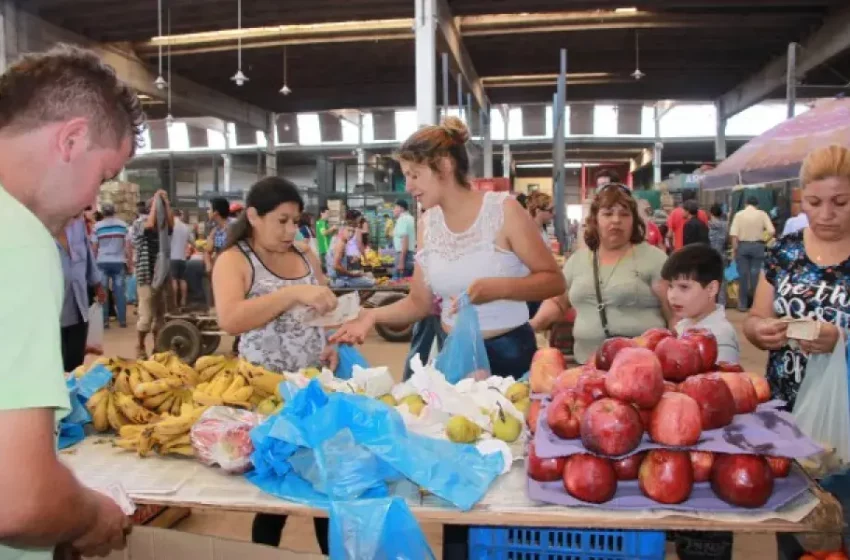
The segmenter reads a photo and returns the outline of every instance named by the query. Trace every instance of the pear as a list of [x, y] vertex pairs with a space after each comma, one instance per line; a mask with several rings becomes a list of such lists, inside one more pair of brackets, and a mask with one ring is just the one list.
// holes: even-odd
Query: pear
[[390, 406], [397, 406], [397, 403], [398, 404], [396, 400], [392, 395], [388, 393], [381, 396], [376, 399]]
[[513, 403], [515, 403], [530, 396], [530, 389], [528, 384], [520, 382], [518, 382], [511, 385], [505, 392], [504, 396]]
[[525, 416], [527, 416], [529, 411], [531, 402], [530, 398], [526, 397], [526, 398], [520, 400], [514, 403], [515, 408]]
[[413, 394], [415, 395], [410, 395], [404, 398], [399, 404], [406, 404], [411, 414], [415, 416], [419, 416], [426, 403], [421, 396]]
[[480, 427], [465, 417], [456, 415], [450, 418], [446, 426], [446, 434], [451, 441], [457, 443], [473, 443], [480, 437], [481, 433]]
[[497, 438], [508, 443], [512, 443], [518, 439], [522, 431], [522, 423], [517, 419], [511, 415], [506, 414], [500, 405], [499, 410], [493, 414], [492, 420], [493, 426], [493, 435]]
[[262, 401], [257, 405], [257, 412], [264, 415], [271, 415], [279, 411], [282, 407], [283, 403], [282, 399], [278, 397], [273, 395], [268, 397]]
[[315, 367], [310, 367], [302, 370], [302, 374], [305, 378], [309, 379], [313, 379], [321, 374], [321, 370]]

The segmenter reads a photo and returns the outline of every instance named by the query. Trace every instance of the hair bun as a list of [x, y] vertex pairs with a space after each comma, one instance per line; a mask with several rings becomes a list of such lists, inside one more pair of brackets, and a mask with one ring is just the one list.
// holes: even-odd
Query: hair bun
[[469, 141], [470, 137], [469, 129], [463, 121], [456, 117], [451, 116], [445, 118], [442, 122], [441, 126], [447, 133], [455, 144], [461, 145], [465, 144]]

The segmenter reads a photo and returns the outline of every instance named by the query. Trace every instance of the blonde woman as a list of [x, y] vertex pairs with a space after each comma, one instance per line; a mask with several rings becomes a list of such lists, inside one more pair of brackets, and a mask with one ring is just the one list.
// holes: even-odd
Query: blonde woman
[[[785, 400], [792, 408], [801, 380], [805, 377], [807, 360], [810, 354], [832, 353], [839, 338], [839, 328], [847, 336], [850, 325], [850, 150], [838, 145], [811, 152], [802, 165], [800, 182], [803, 187], [802, 206], [810, 222], [807, 228], [781, 238], [767, 253], [750, 314], [744, 325], [745, 336], [757, 347], [770, 352], [766, 375], [774, 397]], [[816, 340], [791, 347], [786, 336], [787, 324], [782, 318], [810, 318], [820, 322], [820, 334]]]
[[528, 196], [526, 205], [529, 213], [540, 231], [542, 237], [547, 246], [549, 246], [549, 236], [547, 231], [547, 227], [554, 217], [554, 209], [552, 197], [548, 194], [537, 191]]

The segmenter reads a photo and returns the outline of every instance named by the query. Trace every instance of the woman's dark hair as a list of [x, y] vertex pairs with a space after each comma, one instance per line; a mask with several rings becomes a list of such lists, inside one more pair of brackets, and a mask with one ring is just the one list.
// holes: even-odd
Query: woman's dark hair
[[303, 211], [304, 205], [303, 199], [293, 183], [280, 177], [267, 177], [254, 184], [250, 189], [246, 198], [244, 211], [236, 221], [229, 227], [228, 238], [224, 251], [242, 241], [249, 239], [252, 235], [252, 228], [247, 216], [249, 208], [253, 208], [260, 217], [267, 215], [282, 204], [293, 203], [298, 205], [299, 213]]
[[684, 247], [674, 252], [665, 263], [661, 272], [661, 278], [668, 282], [683, 279], [696, 281], [704, 288], [714, 281], [721, 283], [723, 279], [724, 268], [722, 256], [708, 245], [701, 243], [696, 243]]
[[299, 226], [302, 227], [306, 226], [307, 227], [312, 227], [312, 214], [305, 212], [301, 214], [299, 221]]
[[699, 203], [695, 200], [689, 200], [684, 202], [683, 207], [684, 210], [693, 216], [697, 216], [700, 210]]
[[604, 177], [608, 179], [608, 184], [613, 183], [620, 183], [621, 181], [619, 174], [615, 170], [611, 169], [601, 169], [595, 176], [595, 180], [597, 183], [600, 178]]
[[230, 205], [228, 201], [224, 198], [217, 197], [210, 200], [210, 206], [212, 211], [218, 214], [221, 218], [226, 219], [230, 216]]
[[600, 247], [600, 239], [598, 223], [598, 212], [604, 208], [611, 208], [617, 205], [621, 205], [629, 210], [633, 218], [632, 231], [630, 237], [630, 243], [636, 245], [644, 241], [646, 234], [646, 227], [643, 220], [639, 218], [637, 203], [626, 187], [613, 183], [599, 191], [591, 204], [590, 213], [587, 218], [585, 226], [584, 237], [587, 247], [595, 252]]
[[723, 215], [723, 209], [721, 205], [717, 203], [716, 203], [711, 206], [710, 211], [711, 215], [717, 218], [721, 218]]
[[406, 140], [395, 157], [398, 161], [406, 161], [418, 164], [427, 164], [433, 171], [437, 172], [439, 163], [442, 158], [448, 158], [452, 161], [454, 179], [461, 185], [469, 187], [469, 156], [465, 145], [470, 140], [470, 134], [466, 125], [459, 119], [455, 117], [448, 117], [439, 125], [426, 126], [420, 129]]

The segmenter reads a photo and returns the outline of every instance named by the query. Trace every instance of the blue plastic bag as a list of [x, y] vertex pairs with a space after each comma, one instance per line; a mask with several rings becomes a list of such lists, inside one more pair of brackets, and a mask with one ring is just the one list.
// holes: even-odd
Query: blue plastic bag
[[64, 449], [77, 443], [85, 437], [83, 426], [92, 421], [91, 416], [85, 406], [90, 397], [106, 385], [112, 378], [112, 373], [102, 365], [92, 367], [86, 374], [78, 378], [72, 377], [66, 380], [72, 410], [60, 422], [60, 428], [58, 440], [58, 449]]
[[126, 280], [126, 302], [132, 304], [137, 304], [137, 280], [135, 274], [129, 276]]
[[726, 268], [724, 272], [724, 277], [727, 282], [734, 282], [738, 280], [740, 276], [738, 270], [736, 262], [732, 261]]
[[476, 309], [469, 301], [467, 293], [463, 293], [458, 300], [458, 311], [453, 329], [445, 341], [442, 349], [436, 359], [435, 367], [444, 374], [448, 382], [454, 384], [474, 374], [479, 369], [490, 373], [490, 367]]
[[365, 369], [369, 368], [368, 362], [359, 350], [355, 346], [344, 344], [338, 346], [339, 363], [336, 370], [333, 375], [339, 379], [347, 380], [350, 379], [353, 373], [353, 367], [357, 365]]
[[407, 505], [401, 498], [385, 498], [381, 499], [333, 502], [330, 511], [329, 546], [330, 558], [352, 560], [374, 559], [427, 560], [435, 558], [422, 531]]

